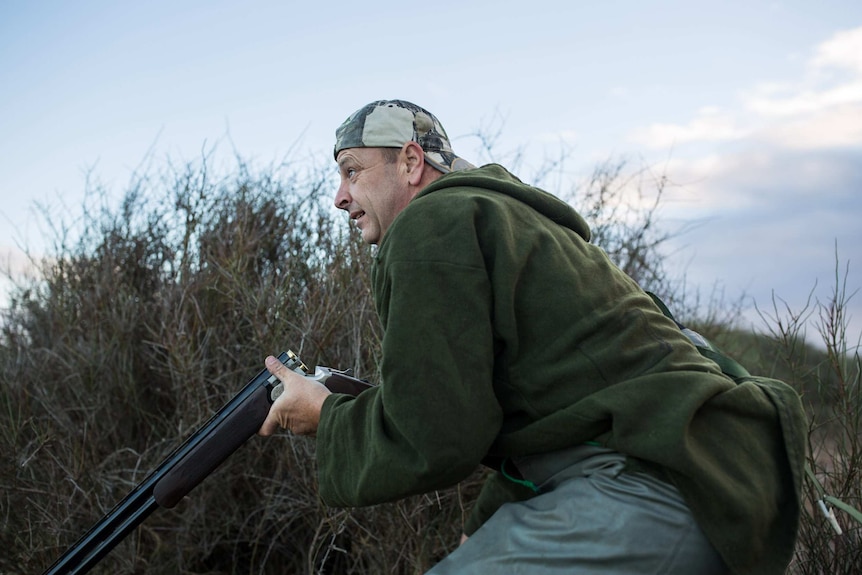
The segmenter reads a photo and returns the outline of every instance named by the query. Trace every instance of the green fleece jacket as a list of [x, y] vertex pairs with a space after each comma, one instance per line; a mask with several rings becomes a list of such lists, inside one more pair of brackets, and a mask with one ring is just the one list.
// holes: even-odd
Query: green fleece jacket
[[[736, 573], [782, 573], [792, 555], [799, 512], [798, 476], [802, 465], [804, 420], [796, 393], [777, 381], [764, 385], [736, 384], [700, 353], [633, 280], [616, 268], [601, 249], [590, 244], [588, 225], [570, 206], [544, 191], [525, 185], [498, 165], [444, 175], [420, 192], [396, 218], [379, 245], [372, 273], [375, 300], [384, 331], [380, 385], [356, 397], [335, 394], [325, 400], [318, 430], [319, 491], [324, 502], [337, 507], [370, 505], [451, 486], [469, 476], [483, 460], [539, 454], [595, 440], [627, 455], [634, 468], [657, 473], [678, 487], [710, 540]], [[469, 535], [504, 502], [532, 494], [496, 473], [486, 483], [465, 528]]]

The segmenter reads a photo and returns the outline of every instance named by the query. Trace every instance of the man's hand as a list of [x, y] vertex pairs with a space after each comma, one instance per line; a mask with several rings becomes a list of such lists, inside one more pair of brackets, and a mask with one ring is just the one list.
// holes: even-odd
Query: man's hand
[[287, 368], [273, 356], [268, 356], [265, 362], [267, 369], [283, 383], [284, 391], [273, 404], [264, 422], [257, 433], [262, 436], [270, 436], [280, 428], [287, 429], [296, 434], [315, 436], [318, 427], [322, 406], [326, 398], [331, 392], [322, 384], [304, 377]]

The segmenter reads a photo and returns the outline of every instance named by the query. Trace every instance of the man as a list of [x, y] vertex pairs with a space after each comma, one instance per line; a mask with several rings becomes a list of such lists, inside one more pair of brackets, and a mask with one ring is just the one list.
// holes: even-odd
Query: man
[[589, 226], [568, 204], [523, 183], [497, 164], [476, 168], [455, 155], [438, 119], [409, 101], [375, 101], [350, 116], [336, 133], [335, 155], [342, 181], [334, 201], [360, 229], [365, 242], [378, 245], [372, 276], [375, 300], [384, 330], [380, 385], [355, 397], [336, 394], [291, 372], [270, 357], [265, 364], [286, 385], [259, 433], [270, 436], [278, 427], [317, 437], [320, 496], [333, 507], [370, 505], [455, 485], [483, 462], [498, 470], [487, 481], [465, 526], [463, 544], [431, 570], [430, 574], [544, 573], [782, 573], [792, 555], [799, 510], [798, 489], [792, 478], [801, 465], [803, 424], [798, 398], [789, 388], [776, 391], [788, 416], [779, 418], [775, 404], [755, 387], [736, 384], [705, 358], [632, 280], [616, 268], [601, 250], [589, 243]]

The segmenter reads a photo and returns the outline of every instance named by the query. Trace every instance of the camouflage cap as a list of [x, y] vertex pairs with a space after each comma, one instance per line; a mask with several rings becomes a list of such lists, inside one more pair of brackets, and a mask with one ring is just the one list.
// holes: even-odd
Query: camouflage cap
[[414, 104], [401, 100], [380, 100], [368, 104], [351, 115], [336, 131], [335, 157], [343, 149], [362, 147], [392, 147], [399, 148], [409, 141], [417, 142], [425, 152], [425, 161], [443, 173], [476, 167], [453, 153], [449, 139], [439, 120], [428, 111]]

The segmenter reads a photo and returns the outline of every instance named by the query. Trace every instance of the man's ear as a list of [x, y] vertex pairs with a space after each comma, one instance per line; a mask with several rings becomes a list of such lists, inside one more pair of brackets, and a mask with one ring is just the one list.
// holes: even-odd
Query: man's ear
[[424, 162], [424, 152], [421, 146], [413, 140], [403, 145], [401, 152], [405, 164], [408, 180], [411, 185], [418, 186], [422, 180], [423, 172], [430, 167]]

